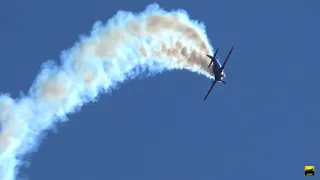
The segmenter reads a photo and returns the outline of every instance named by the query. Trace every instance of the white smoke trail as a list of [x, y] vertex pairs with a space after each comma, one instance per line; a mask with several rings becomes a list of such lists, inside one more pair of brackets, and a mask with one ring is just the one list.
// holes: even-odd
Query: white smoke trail
[[17, 175], [17, 169], [22, 163], [22, 158], [25, 154], [35, 150], [45, 130], [53, 127], [55, 123], [66, 120], [66, 114], [77, 111], [85, 103], [95, 101], [100, 93], [108, 92], [127, 79], [133, 78], [146, 71], [151, 75], [165, 70], [178, 69], [185, 69], [202, 74], [212, 79], [212, 75], [207, 67], [209, 60], [205, 55], [212, 54], [212, 49], [206, 36], [204, 25], [190, 19], [184, 10], [178, 10], [169, 12], [162, 10], [156, 3], [147, 7], [145, 11], [139, 14], [135, 14], [128, 12], [120, 11], [104, 25], [100, 22], [96, 22], [90, 36], [84, 37], [70, 49], [61, 53], [62, 66], [57, 66], [53, 61], [49, 61], [44, 64], [40, 73], [31, 87], [28, 96], [14, 99], [5, 94], [0, 94], [0, 180], [14, 180]]

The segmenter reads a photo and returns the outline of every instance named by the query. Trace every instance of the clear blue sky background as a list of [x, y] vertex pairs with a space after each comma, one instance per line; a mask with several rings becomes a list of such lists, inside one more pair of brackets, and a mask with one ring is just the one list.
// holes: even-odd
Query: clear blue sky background
[[[205, 22], [208, 34], [214, 47], [221, 47], [220, 58], [225, 58], [230, 47], [235, 43], [235, 49], [227, 66], [227, 85], [218, 84], [206, 102], [202, 100], [209, 87], [210, 79], [185, 71], [166, 72], [158, 76], [141, 80], [129, 81], [111, 95], [103, 95], [97, 103], [86, 105], [81, 112], [70, 116], [71, 121], [58, 125], [57, 133], [49, 133], [37, 152], [28, 157], [31, 161], [30, 167], [22, 169], [20, 176], [27, 176], [32, 180], [94, 180], [99, 179], [122, 180], [213, 180], [232, 180], [236, 179], [259, 180], [281, 179], [300, 180], [304, 178], [303, 166], [309, 164], [316, 165], [320, 171], [319, 121], [320, 91], [319, 80], [320, 2], [316, 0], [267, 0], [263, 1], [251, 0], [199, 0], [195, 1], [169, 0], [160, 0], [159, 5], [168, 10], [178, 8], [186, 9], [192, 18]], [[96, 20], [106, 21], [120, 9], [138, 12], [142, 11], [152, 1], [140, 0], [135, 1], [79, 0], [1, 0], [0, 5], [0, 55], [0, 72], [1, 92], [10, 92], [14, 97], [18, 97], [20, 89], [26, 93], [40, 69], [40, 64], [48, 59], [58, 59], [61, 50], [69, 48], [78, 39], [79, 34], [88, 33]]]

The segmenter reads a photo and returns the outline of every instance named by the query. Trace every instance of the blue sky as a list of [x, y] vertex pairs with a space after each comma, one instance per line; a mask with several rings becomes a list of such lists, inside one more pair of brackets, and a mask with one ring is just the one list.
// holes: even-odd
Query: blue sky
[[[214, 47], [220, 47], [220, 55], [223, 60], [234, 43], [236, 47], [226, 68], [228, 85], [218, 84], [213, 90], [207, 101], [203, 102], [203, 98], [209, 86], [209, 79], [187, 71], [166, 72], [155, 77], [128, 81], [110, 95], [103, 95], [97, 103], [85, 105], [80, 113], [69, 115], [70, 121], [57, 125], [56, 133], [50, 132], [40, 146], [37, 152], [27, 157], [31, 163], [29, 167], [21, 169], [21, 176], [36, 180], [76, 179], [81, 180], [106, 179], [119, 180], [189, 180], [193, 179], [210, 180], [215, 179], [224, 180], [243, 179], [254, 180], [287, 179], [296, 180], [304, 178], [303, 166], [310, 164], [320, 168], [320, 148], [316, 139], [320, 136], [319, 125], [320, 86], [318, 70], [320, 66], [318, 52], [320, 37], [319, 32], [320, 2], [315, 0], [253, 1], [255, 0], [177, 1], [162, 0], [158, 2], [161, 7], [169, 10], [179, 8], [186, 9], [192, 18], [202, 21], [206, 24], [208, 35]], [[0, 55], [0, 92], [9, 92], [16, 98], [21, 90], [26, 93], [40, 69], [40, 64], [49, 59], [58, 60], [60, 51], [71, 47], [81, 34], [87, 34], [96, 20], [106, 21], [120, 9], [139, 12], [154, 1], [105, 1], [99, 0], [81, 1], [71, 0], [67, 1], [59, 0], [52, 1], [40, 0], [27, 1], [3, 0], [0, 3]]]

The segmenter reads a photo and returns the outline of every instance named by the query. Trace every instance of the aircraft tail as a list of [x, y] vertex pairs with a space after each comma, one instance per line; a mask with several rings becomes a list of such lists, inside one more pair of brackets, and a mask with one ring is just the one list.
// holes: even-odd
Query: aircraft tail
[[210, 67], [213, 62], [214, 59], [216, 59], [217, 54], [219, 50], [219, 48], [217, 48], [217, 50], [215, 52], [213, 57], [209, 55], [207, 55], [211, 60], [208, 66], [208, 69]]
[[213, 61], [213, 57], [209, 55], [207, 55], [211, 60], [208, 66], [208, 69], [210, 67]]

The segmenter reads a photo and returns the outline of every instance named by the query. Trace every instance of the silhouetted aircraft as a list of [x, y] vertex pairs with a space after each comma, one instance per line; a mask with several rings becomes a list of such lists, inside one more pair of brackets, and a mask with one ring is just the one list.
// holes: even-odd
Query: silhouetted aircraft
[[204, 99], [205, 101], [206, 99], [210, 93], [212, 89], [216, 83], [217, 82], [221, 82], [225, 84], [227, 83], [224, 80], [225, 76], [224, 69], [227, 62], [233, 50], [234, 46], [235, 45], [233, 45], [227, 57], [222, 66], [220, 64], [218, 60], [217, 59], [217, 54], [219, 50], [219, 47], [215, 52], [213, 57], [209, 55], [207, 55], [211, 60], [208, 67], [210, 67], [213, 62], [212, 70], [215, 76], [214, 81], [211, 82], [212, 84], [209, 90]]

